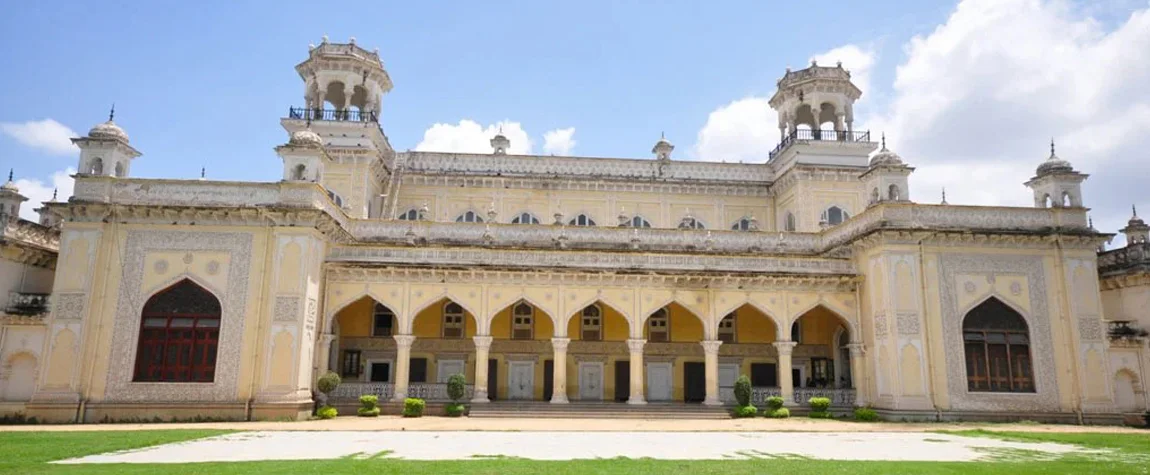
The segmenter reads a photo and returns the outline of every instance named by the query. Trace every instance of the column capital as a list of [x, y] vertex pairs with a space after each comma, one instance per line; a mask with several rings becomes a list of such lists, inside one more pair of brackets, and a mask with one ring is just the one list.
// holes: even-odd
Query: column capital
[[862, 357], [865, 353], [865, 347], [864, 343], [860, 342], [853, 342], [846, 345], [850, 352], [852, 358]]
[[397, 348], [402, 349], [409, 349], [416, 338], [414, 335], [406, 334], [398, 334], [393, 336], [394, 341], [395, 340], [397, 344]]
[[489, 350], [493, 340], [493, 337], [490, 335], [477, 335], [472, 338], [474, 342], [475, 346], [477, 350]]
[[798, 343], [793, 341], [777, 341], [772, 344], [777, 348], [779, 355], [788, 355], [792, 354], [793, 350]]
[[724, 343], [720, 340], [706, 340], [699, 342], [703, 347], [706, 354], [717, 354], [719, 350], [719, 347]]
[[641, 353], [644, 347], [647, 340], [643, 339], [628, 339], [626, 341], [630, 352], [635, 353]]
[[567, 349], [570, 342], [570, 338], [552, 338], [551, 341], [552, 346], [555, 351], [565, 352]]
[[320, 335], [320, 342], [324, 345], [330, 345], [337, 337], [333, 334], [328, 333], [324, 333]]

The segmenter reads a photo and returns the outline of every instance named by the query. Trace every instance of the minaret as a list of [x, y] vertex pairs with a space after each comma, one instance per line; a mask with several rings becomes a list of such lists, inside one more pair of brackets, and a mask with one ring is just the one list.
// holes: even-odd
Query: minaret
[[490, 140], [490, 144], [493, 149], [493, 154], [498, 155], [506, 155], [510, 145], [509, 139], [503, 135], [502, 126], [500, 126], [498, 133]]
[[81, 176], [106, 176], [123, 178], [130, 176], [130, 166], [132, 161], [142, 154], [130, 146], [128, 136], [124, 130], [114, 123], [115, 110], [113, 105], [107, 121], [92, 127], [86, 136], [70, 139], [81, 151], [77, 174]]
[[1081, 184], [1089, 175], [1076, 172], [1069, 162], [1058, 157], [1055, 152], [1055, 144], [1052, 138], [1050, 145], [1050, 156], [1037, 167], [1035, 176], [1024, 184], [1033, 190], [1035, 207], [1042, 208], [1053, 207], [1057, 208], [1066, 207], [1082, 208], [1083, 204], [1081, 192]]
[[[886, 145], [885, 134], [882, 135], [881, 150], [870, 159], [868, 168], [860, 177], [869, 193], [869, 206], [882, 202], [909, 202], [909, 176], [915, 169], [905, 164], [899, 155], [889, 150]], [[942, 203], [945, 204], [945, 191]]]
[[[39, 223], [44, 226], [52, 228], [58, 227], [61, 220], [59, 216], [55, 214], [53, 214], [48, 206], [43, 206], [34, 210], [39, 214]], [[43, 204], [57, 203], [57, 195], [58, 189], [54, 189], [51, 200]]]
[[292, 133], [288, 142], [275, 148], [276, 153], [281, 157], [283, 164], [283, 181], [312, 182], [318, 183], [322, 180], [326, 159], [323, 142], [320, 136], [311, 130], [309, 120], [308, 127]]
[[10, 170], [7, 182], [0, 186], [0, 223], [5, 223], [11, 220], [15, 220], [19, 219], [20, 208], [23, 202], [28, 200], [28, 198], [20, 194], [19, 190], [14, 181], [14, 170]]
[[1150, 225], [1147, 225], [1137, 214], [1136, 206], [1132, 205], [1132, 210], [1133, 214], [1126, 227], [1120, 230], [1126, 237], [1127, 246], [1134, 244], [1141, 244], [1150, 242]]
[[768, 162], [780, 174], [794, 164], [867, 166], [867, 157], [877, 148], [868, 132], [854, 132], [854, 105], [863, 92], [852, 83], [850, 73], [840, 63], [835, 66], [820, 66], [813, 60], [808, 68], [796, 71], [788, 70], [777, 82], [777, 90], [768, 103], [776, 113], [780, 138], [779, 145], [768, 153]]

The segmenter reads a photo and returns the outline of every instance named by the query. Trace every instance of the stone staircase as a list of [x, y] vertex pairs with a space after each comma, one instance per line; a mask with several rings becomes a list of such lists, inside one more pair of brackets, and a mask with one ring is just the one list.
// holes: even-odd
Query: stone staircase
[[566, 404], [553, 404], [541, 401], [496, 401], [490, 403], [469, 405], [469, 416], [475, 418], [525, 418], [618, 419], [727, 419], [731, 417], [727, 408], [720, 406], [706, 406], [699, 404], [671, 403], [650, 403], [643, 405], [635, 405], [613, 402], [573, 402]]

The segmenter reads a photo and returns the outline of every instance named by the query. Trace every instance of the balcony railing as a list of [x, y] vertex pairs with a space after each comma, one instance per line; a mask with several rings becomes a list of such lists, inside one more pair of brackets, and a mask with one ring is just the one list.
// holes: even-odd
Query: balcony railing
[[340, 401], [357, 401], [361, 395], [374, 395], [379, 397], [380, 402], [390, 400], [393, 394], [393, 385], [389, 383], [371, 382], [367, 383], [361, 382], [344, 382], [337, 387], [330, 396], [333, 400]]
[[320, 109], [289, 107], [288, 118], [292, 119], [322, 121], [372, 122], [378, 122], [377, 114], [373, 111], [362, 111], [350, 109]]
[[1150, 336], [1150, 332], [1137, 326], [1133, 321], [1108, 321], [1108, 335], [1111, 340], [1137, 340]]
[[769, 154], [769, 159], [772, 159], [790, 145], [797, 141], [826, 141], [849, 142], [870, 142], [870, 131], [863, 132], [847, 131], [824, 130], [796, 129], [786, 136]]
[[[847, 388], [840, 389], [836, 388], [794, 388], [794, 404], [806, 407], [811, 397], [826, 397], [830, 399], [833, 407], [846, 407], [853, 406], [855, 399], [855, 390]], [[766, 399], [775, 396], [781, 396], [781, 389], [777, 387], [752, 387], [751, 404], [761, 408], [766, 406]], [[733, 387], [721, 386], [719, 390], [720, 400], [724, 403], [733, 405], [736, 401]]]
[[47, 313], [48, 309], [49, 294], [33, 293], [10, 292], [8, 302], [5, 313], [17, 315], [37, 315]]
[[[450, 401], [447, 390], [447, 383], [410, 383], [409, 385], [407, 397], [422, 399], [426, 401]], [[464, 398], [460, 401], [469, 401], [474, 395], [474, 385], [466, 385]]]

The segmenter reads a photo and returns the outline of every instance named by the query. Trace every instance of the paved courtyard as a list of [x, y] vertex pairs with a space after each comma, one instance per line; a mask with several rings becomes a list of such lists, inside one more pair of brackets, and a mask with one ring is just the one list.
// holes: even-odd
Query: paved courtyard
[[140, 449], [65, 460], [57, 463], [155, 463], [226, 462], [278, 460], [331, 459], [346, 457], [373, 458], [380, 457], [419, 460], [466, 459], [509, 457], [542, 460], [566, 460], [622, 457], [685, 460], [772, 458], [805, 458], [833, 460], [946, 461], [972, 461], [1024, 451], [1032, 456], [1055, 456], [1084, 449], [1064, 444], [1010, 442], [993, 439], [932, 433], [892, 432], [819, 433], [815, 432], [509, 432], [381, 431], [259, 431], [240, 433]]

